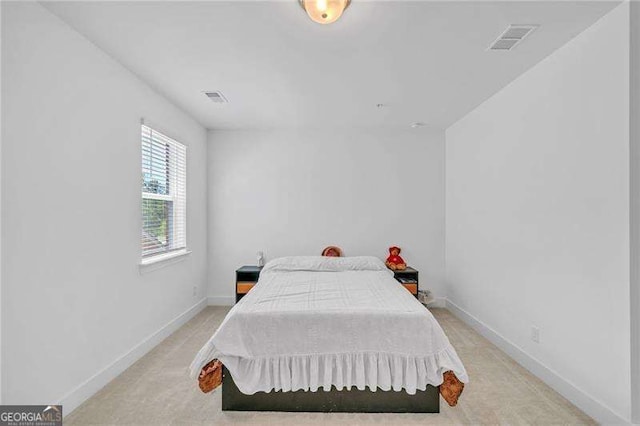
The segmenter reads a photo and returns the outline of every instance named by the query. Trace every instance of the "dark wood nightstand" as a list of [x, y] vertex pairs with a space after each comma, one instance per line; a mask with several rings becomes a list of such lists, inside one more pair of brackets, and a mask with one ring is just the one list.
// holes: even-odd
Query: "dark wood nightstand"
[[[394, 278], [400, 282], [407, 290], [417, 298], [418, 297], [419, 283], [418, 274], [419, 276], [419, 271], [408, 266], [405, 270], [399, 271], [394, 271]], [[404, 280], [405, 282], [401, 281]]]
[[261, 266], [244, 266], [237, 270], [236, 271], [236, 303], [243, 297], [248, 293], [258, 280], [260, 272], [263, 267]]

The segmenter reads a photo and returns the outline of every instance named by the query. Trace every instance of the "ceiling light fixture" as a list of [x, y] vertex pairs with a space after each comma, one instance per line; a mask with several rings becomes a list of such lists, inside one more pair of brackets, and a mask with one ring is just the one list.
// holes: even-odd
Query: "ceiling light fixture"
[[348, 7], [352, 0], [298, 0], [301, 6], [313, 21], [322, 24], [329, 24], [338, 20], [341, 16], [344, 10]]
[[426, 124], [422, 122], [415, 122], [411, 124], [411, 128], [418, 128], [426, 126]]

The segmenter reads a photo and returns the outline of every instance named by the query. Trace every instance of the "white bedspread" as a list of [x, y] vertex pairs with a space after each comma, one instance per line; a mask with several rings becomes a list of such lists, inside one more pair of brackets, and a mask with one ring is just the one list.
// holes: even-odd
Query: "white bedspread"
[[398, 283], [380, 260], [372, 257], [339, 258], [315, 257], [292, 257], [273, 260], [264, 268], [256, 285], [229, 313], [217, 331], [199, 352], [191, 366], [191, 373], [195, 378], [203, 366], [214, 358], [220, 359], [230, 372], [240, 391], [246, 394], [262, 391], [329, 390], [332, 384], [339, 389], [354, 387], [361, 389], [403, 390], [412, 394], [428, 385], [441, 385], [444, 371], [452, 370], [463, 383], [468, 381], [467, 374], [457, 354], [432, 314]]

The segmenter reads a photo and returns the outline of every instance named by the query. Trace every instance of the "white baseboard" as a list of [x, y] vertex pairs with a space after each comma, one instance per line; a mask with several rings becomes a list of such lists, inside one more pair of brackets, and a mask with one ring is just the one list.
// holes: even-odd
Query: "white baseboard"
[[584, 392], [536, 359], [527, 354], [519, 347], [508, 340], [474, 316], [464, 310], [451, 301], [447, 299], [446, 304], [447, 309], [456, 316], [490, 341], [521, 365], [594, 419], [600, 424], [615, 425], [630, 425], [629, 421], [625, 420], [603, 404]]
[[208, 300], [207, 304], [210, 306], [233, 306], [235, 303], [235, 298], [232, 296], [210, 296], [206, 299]]
[[197, 303], [191, 307], [154, 333], [135, 346], [131, 350], [91, 377], [60, 399], [56, 404], [63, 404], [64, 414], [65, 417], [116, 377], [156, 346], [163, 340], [192, 318], [207, 306], [207, 298], [203, 298]]

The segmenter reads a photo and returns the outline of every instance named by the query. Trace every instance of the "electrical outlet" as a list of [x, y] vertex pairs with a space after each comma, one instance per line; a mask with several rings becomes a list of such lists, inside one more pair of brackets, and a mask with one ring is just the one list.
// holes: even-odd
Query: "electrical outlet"
[[192, 294], [194, 297], [197, 296], [197, 286], [193, 286]]
[[536, 343], [539, 343], [540, 341], [540, 331], [538, 327], [534, 326], [532, 326], [531, 329], [531, 340]]

